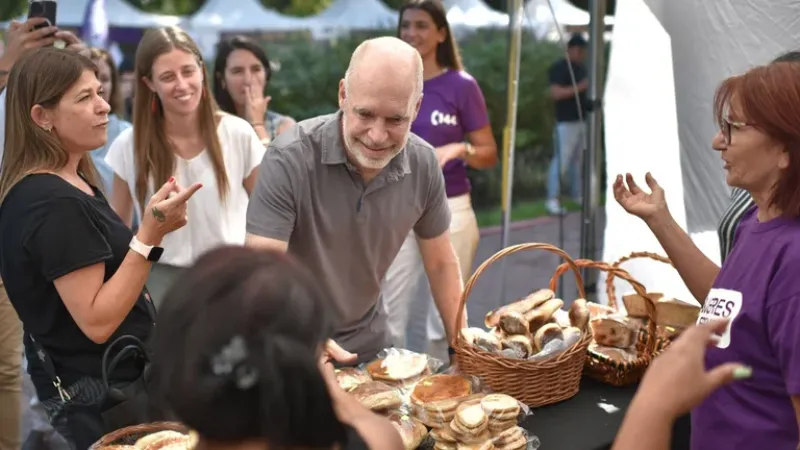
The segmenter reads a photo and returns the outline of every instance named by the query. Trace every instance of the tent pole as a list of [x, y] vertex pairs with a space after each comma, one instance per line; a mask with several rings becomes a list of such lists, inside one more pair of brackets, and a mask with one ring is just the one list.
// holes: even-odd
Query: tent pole
[[[602, 146], [602, 98], [604, 82], [603, 78], [604, 56], [604, 35], [605, 27], [604, 20], [606, 12], [606, 0], [589, 0], [590, 15], [589, 66], [589, 83], [587, 96], [590, 104], [587, 129], [588, 140], [588, 147], [585, 155], [583, 169], [583, 197], [580, 258], [585, 259], [596, 260], [598, 252], [596, 246], [598, 212], [600, 201], [600, 181], [603, 171], [601, 154]], [[596, 278], [585, 268], [583, 274], [586, 286], [587, 295], [592, 295], [596, 293]]]
[[[508, 59], [507, 100], [506, 122], [503, 138], [503, 148], [502, 207], [502, 249], [510, 246], [510, 230], [513, 183], [515, 146], [520, 65], [521, 49], [522, 23], [524, 15], [522, 0], [509, 0], [509, 36]], [[505, 302], [505, 271], [506, 266], [504, 257], [501, 261], [501, 272], [500, 305]]]

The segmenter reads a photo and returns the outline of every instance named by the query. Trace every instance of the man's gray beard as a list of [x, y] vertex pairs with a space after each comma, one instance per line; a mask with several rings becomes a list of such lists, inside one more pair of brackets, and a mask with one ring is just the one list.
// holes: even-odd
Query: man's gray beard
[[406, 146], [410, 133], [407, 133], [402, 145], [400, 146], [388, 156], [379, 160], [368, 158], [350, 143], [346, 133], [347, 127], [347, 119], [345, 114], [342, 114], [342, 119], [343, 139], [347, 152], [355, 159], [357, 164], [365, 169], [372, 170], [381, 170], [387, 166], [395, 156], [397, 156]]

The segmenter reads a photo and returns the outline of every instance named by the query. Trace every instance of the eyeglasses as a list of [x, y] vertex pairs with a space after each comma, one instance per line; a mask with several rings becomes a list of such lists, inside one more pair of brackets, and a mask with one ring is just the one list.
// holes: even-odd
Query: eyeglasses
[[746, 122], [733, 121], [726, 117], [723, 117], [721, 123], [721, 131], [726, 145], [730, 145], [731, 141], [732, 129], [740, 129], [748, 125]]

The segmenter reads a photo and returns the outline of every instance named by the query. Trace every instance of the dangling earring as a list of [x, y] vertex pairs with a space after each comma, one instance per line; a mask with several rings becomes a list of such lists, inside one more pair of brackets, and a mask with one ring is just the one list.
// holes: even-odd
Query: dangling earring
[[157, 99], [154, 95], [151, 105], [151, 109], [153, 114], [156, 114], [158, 110]]

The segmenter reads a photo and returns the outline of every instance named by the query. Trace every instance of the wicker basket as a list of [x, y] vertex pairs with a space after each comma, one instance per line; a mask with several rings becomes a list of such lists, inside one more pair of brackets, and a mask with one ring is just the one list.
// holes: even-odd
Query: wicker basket
[[183, 433], [190, 433], [189, 428], [182, 424], [175, 422], [155, 422], [151, 423], [126, 427], [110, 433], [104, 436], [89, 448], [89, 450], [101, 450], [108, 446], [123, 445], [133, 445], [139, 439], [149, 434], [164, 431], [175, 431]]
[[[621, 268], [615, 267], [606, 263], [580, 259], [575, 261], [576, 266], [596, 269], [606, 272], [612, 277], [617, 277], [629, 282], [637, 293], [645, 298], [648, 312], [647, 328], [641, 330], [637, 337], [636, 350], [638, 358], [632, 362], [620, 363], [595, 353], [589, 353], [586, 362], [584, 372], [587, 377], [615, 386], [624, 386], [636, 383], [640, 380], [652, 360], [656, 355], [656, 340], [655, 307], [646, 296], [645, 288]], [[563, 263], [556, 270], [551, 280], [550, 289], [556, 289], [558, 279], [569, 268]], [[610, 301], [610, 305], [616, 307]]]
[[[674, 267], [671, 260], [661, 255], [649, 252], [634, 252], [629, 255], [620, 258], [610, 265], [613, 267], [618, 268], [625, 262], [633, 259], [646, 258], [654, 260]], [[606, 287], [609, 305], [618, 310], [614, 282], [614, 276], [609, 273], [606, 279]], [[672, 340], [666, 338], [660, 337], [656, 333], [656, 353], [657, 353], [663, 350], [671, 344]]]
[[[480, 377], [493, 391], [507, 394], [531, 407], [538, 407], [566, 400], [578, 394], [581, 376], [591, 338], [587, 332], [578, 343], [561, 353], [545, 361], [533, 361], [507, 358], [501, 355], [484, 351], [469, 344], [458, 334], [453, 345], [459, 369], [466, 374]], [[533, 250], [545, 250], [561, 256], [574, 271], [580, 294], [585, 296], [583, 282], [578, 268], [566, 252], [549, 244], [528, 243], [511, 246], [498, 252], [483, 263], [475, 272], [466, 283], [459, 308], [457, 323], [461, 323], [467, 299], [476, 281], [489, 266], [506, 256], [522, 251]]]

